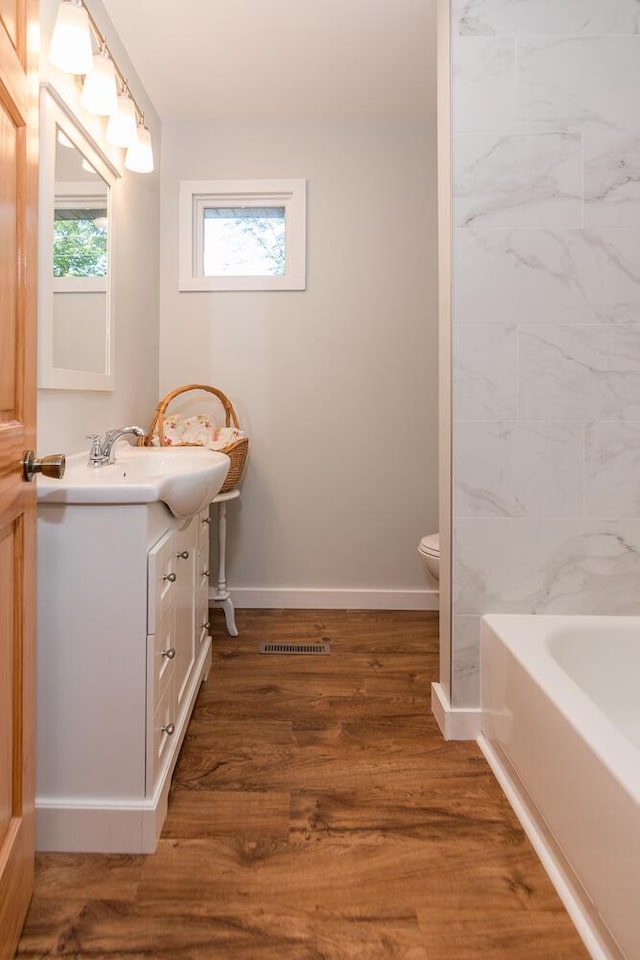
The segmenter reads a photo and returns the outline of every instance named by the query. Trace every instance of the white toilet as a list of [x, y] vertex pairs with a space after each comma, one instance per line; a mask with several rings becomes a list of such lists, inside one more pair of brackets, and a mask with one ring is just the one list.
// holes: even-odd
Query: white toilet
[[439, 533], [423, 536], [418, 547], [418, 553], [423, 565], [427, 582], [431, 588], [438, 588], [439, 578], [440, 548], [439, 543]]

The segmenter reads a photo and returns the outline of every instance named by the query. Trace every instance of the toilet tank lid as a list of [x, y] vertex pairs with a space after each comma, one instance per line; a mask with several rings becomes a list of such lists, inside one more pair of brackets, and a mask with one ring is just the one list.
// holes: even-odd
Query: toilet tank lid
[[425, 536], [421, 539], [419, 549], [422, 552], [427, 554], [439, 556], [440, 552], [439, 537], [439, 533], [429, 535]]

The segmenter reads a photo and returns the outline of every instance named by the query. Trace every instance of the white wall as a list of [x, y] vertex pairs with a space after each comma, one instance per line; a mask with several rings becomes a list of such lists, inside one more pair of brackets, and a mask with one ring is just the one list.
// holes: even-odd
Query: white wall
[[[229, 580], [236, 603], [261, 605], [420, 606], [430, 603], [415, 550], [421, 536], [437, 529], [437, 389], [435, 144], [433, 125], [419, 119], [398, 121], [165, 124], [163, 130], [160, 384], [161, 393], [183, 383], [202, 381], [220, 387], [231, 399], [251, 440], [241, 502], [229, 507]], [[180, 179], [249, 178], [307, 178], [307, 290], [302, 292], [178, 293], [177, 189]]]
[[[38, 406], [38, 452], [76, 452], [87, 448], [86, 435], [133, 422], [146, 426], [157, 403], [158, 360], [159, 258], [160, 122], [115, 34], [99, 0], [90, 0], [88, 5], [121, 69], [128, 78], [133, 95], [145, 112], [145, 121], [152, 131], [157, 171], [151, 175], [133, 174], [123, 169], [123, 151], [111, 148], [110, 155], [122, 174], [114, 191], [113, 215], [116, 239], [114, 248], [112, 302], [115, 331], [115, 388], [112, 392], [40, 390]], [[73, 79], [49, 65], [46, 54], [59, 0], [41, 0], [41, 78], [52, 83], [104, 149], [101, 133], [105, 121], [88, 116], [79, 105], [79, 91]]]
[[457, 707], [477, 704], [480, 615], [486, 612], [640, 614], [640, 188], [640, 116], [636, 95], [640, 78], [640, 46], [636, 5], [623, 0], [542, 3], [538, 0], [478, 0], [470, 16], [467, 0], [453, 2], [454, 244], [454, 609], [452, 700]]

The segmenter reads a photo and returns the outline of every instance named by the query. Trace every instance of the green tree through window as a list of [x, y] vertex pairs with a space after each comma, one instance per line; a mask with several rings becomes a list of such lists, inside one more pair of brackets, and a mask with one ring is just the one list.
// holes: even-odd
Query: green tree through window
[[54, 258], [53, 273], [54, 277], [103, 277], [107, 276], [108, 260], [107, 247], [108, 235], [106, 225], [106, 210], [56, 210], [54, 224]]

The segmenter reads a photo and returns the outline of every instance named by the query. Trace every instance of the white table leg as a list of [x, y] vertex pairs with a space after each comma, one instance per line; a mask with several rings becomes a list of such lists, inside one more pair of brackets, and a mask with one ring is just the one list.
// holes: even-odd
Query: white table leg
[[224, 613], [227, 632], [232, 636], [238, 636], [238, 631], [235, 621], [235, 611], [226, 583], [226, 501], [217, 503], [218, 511], [218, 575], [214, 601], [222, 606]]

